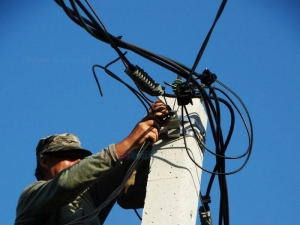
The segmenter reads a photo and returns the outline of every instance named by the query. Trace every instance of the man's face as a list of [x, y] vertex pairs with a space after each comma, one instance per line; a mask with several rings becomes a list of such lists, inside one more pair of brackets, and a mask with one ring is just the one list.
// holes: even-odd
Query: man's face
[[54, 178], [58, 173], [64, 169], [68, 168], [72, 166], [81, 161], [84, 157], [84, 156], [81, 150], [66, 150], [68, 151], [64, 151], [52, 153], [49, 154], [48, 162], [49, 164], [49, 172], [52, 178]]

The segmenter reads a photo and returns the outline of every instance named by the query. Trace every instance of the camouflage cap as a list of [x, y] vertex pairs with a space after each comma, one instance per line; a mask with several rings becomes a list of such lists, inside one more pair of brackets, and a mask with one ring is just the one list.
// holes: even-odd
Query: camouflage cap
[[64, 133], [62, 134], [57, 134], [45, 137], [45, 138], [40, 139], [40, 140], [36, 148], [36, 156], [39, 157], [43, 154], [47, 153], [70, 150], [74, 150], [78, 149], [83, 151], [85, 156], [93, 155], [92, 154], [91, 152], [87, 150], [82, 148], [81, 145], [80, 141], [78, 137], [72, 134], [68, 133]]

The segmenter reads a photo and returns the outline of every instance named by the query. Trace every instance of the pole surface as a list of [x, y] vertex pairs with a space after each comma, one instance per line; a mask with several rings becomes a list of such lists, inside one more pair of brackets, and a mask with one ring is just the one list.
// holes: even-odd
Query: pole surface
[[[187, 150], [193, 159], [201, 166], [203, 161], [203, 153], [197, 142], [189, 122], [185, 122], [184, 129], [181, 126], [181, 120], [188, 121], [186, 115], [181, 116], [181, 107], [176, 106], [176, 99], [171, 98], [167, 98], [167, 103], [173, 109], [177, 111], [177, 115], [180, 121], [180, 127], [171, 129], [170, 134], [171, 138], [166, 138], [157, 142], [153, 147], [150, 163], [150, 172], [148, 178], [147, 189], [142, 219], [142, 225], [195, 225], [197, 216], [199, 195], [200, 193], [200, 184], [202, 171], [194, 163], [188, 156]], [[203, 107], [199, 99], [193, 99], [193, 105], [187, 105], [188, 113], [191, 117], [193, 126], [196, 132], [201, 136], [205, 132], [207, 121], [207, 117]], [[183, 137], [183, 131], [186, 135], [185, 137], [187, 145], [186, 150]], [[175, 134], [178, 134], [177, 139]]]

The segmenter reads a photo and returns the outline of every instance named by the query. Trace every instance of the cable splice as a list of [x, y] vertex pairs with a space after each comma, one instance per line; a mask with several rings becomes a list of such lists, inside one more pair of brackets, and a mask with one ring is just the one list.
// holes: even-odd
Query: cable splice
[[152, 96], [160, 96], [164, 94], [164, 89], [161, 85], [157, 83], [142, 69], [137, 66], [136, 66], [132, 68], [126, 68], [125, 71], [136, 84], [141, 90], [147, 93]]
[[199, 209], [199, 213], [201, 222], [201, 225], [212, 225], [211, 214], [208, 206], [206, 210], [205, 209], [202, 205]]
[[208, 87], [217, 80], [217, 78], [216, 74], [215, 74], [211, 72], [210, 71], [210, 70], [206, 68], [203, 72], [202, 75], [199, 76], [199, 80], [200, 79], [202, 84], [203, 84], [207, 87]]

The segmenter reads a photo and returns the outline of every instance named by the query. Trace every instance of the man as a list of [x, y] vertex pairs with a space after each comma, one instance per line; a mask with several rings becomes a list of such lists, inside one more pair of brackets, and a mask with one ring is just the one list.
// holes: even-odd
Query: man
[[[69, 223], [76, 219], [89, 214], [106, 200], [111, 193], [120, 185], [123, 180], [127, 170], [128, 164], [125, 159], [131, 151], [140, 148], [143, 143], [147, 140], [153, 143], [157, 141], [159, 136], [160, 127], [157, 119], [164, 119], [168, 116], [168, 111], [162, 102], [158, 101], [152, 105], [150, 112], [153, 116], [146, 116], [137, 124], [128, 137], [116, 144], [112, 144], [107, 148], [96, 154], [92, 155], [91, 152], [82, 148], [79, 140], [74, 134], [62, 134], [49, 136], [41, 139], [36, 148], [37, 166], [36, 173], [37, 181], [25, 188], [18, 202], [15, 225], [51, 225], [60, 225]], [[101, 211], [99, 215], [87, 224], [92, 225], [98, 225], [103, 224], [109, 212], [116, 200], [115, 199]]]

